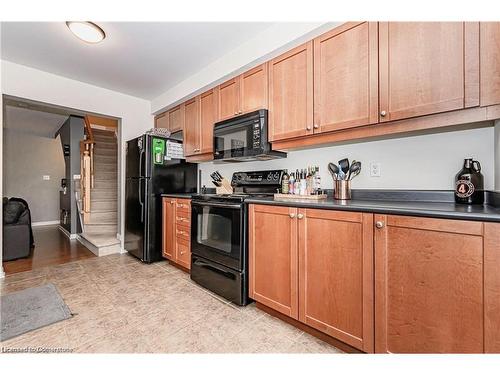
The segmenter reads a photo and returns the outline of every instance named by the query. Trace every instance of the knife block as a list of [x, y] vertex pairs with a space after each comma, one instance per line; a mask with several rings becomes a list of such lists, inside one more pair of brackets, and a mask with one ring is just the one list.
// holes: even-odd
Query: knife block
[[216, 194], [221, 194], [219, 195], [226, 194], [231, 194], [233, 193], [233, 189], [230, 182], [225, 178], [223, 178], [221, 182], [220, 181], [221, 185], [220, 187], [216, 187]]

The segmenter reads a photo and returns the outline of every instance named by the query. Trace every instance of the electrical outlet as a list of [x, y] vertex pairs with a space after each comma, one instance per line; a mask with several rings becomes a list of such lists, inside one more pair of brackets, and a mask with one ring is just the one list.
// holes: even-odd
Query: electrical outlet
[[50, 180], [50, 175], [43, 175], [42, 179], [43, 177], [43, 180], [47, 180], [45, 181]]
[[380, 177], [381, 175], [381, 164], [377, 162], [373, 162], [371, 163], [370, 164], [370, 177]]

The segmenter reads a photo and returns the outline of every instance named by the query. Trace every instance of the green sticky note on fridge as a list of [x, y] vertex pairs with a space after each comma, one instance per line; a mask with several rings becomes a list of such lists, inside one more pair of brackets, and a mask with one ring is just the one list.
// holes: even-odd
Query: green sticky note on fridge
[[152, 142], [153, 158], [154, 164], [163, 164], [164, 157], [165, 153], [165, 140], [163, 139], [157, 138], [153, 138]]

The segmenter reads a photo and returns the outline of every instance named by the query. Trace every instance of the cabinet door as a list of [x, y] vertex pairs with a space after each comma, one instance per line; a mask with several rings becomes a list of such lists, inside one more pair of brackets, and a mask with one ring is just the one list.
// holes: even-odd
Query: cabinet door
[[180, 265], [187, 269], [190, 269], [191, 261], [191, 257], [190, 244], [189, 240], [184, 239], [178, 237], [176, 240], [176, 262]]
[[480, 25], [480, 67], [481, 71], [480, 98], [481, 106], [500, 104], [500, 22], [482, 22]]
[[163, 128], [167, 129], [169, 128], [168, 119], [168, 115], [167, 113], [163, 113], [161, 114], [156, 116], [154, 122], [155, 129], [156, 128]]
[[500, 261], [500, 223], [484, 223], [484, 256], [485, 268], [484, 273], [485, 323], [485, 353], [500, 353]]
[[199, 102], [198, 97], [187, 101], [184, 105], [184, 130], [183, 134], [184, 140], [184, 152], [186, 156], [194, 155], [198, 153], [200, 149], [200, 133], [199, 110]]
[[290, 317], [298, 319], [298, 285], [297, 222], [296, 217], [297, 210], [293, 208], [261, 205], [250, 205], [249, 220], [249, 293], [251, 298]]
[[175, 260], [175, 208], [175, 199], [171, 198], [163, 198], [163, 218], [162, 222], [163, 228], [163, 256], [168, 259]]
[[376, 215], [377, 228], [384, 227], [375, 230], [375, 352], [412, 353], [483, 353], [483, 252], [482, 223], [453, 220], [395, 216]]
[[200, 153], [213, 153], [213, 132], [214, 124], [217, 120], [217, 108], [216, 93], [214, 89], [212, 89], [205, 93], [200, 95], [200, 149], [201, 149]]
[[261, 109], [268, 109], [268, 70], [267, 63], [259, 66], [241, 75], [241, 86], [240, 90], [241, 94], [241, 109], [242, 113], [250, 112]]
[[219, 115], [218, 117], [219, 121], [234, 117], [240, 113], [240, 77], [238, 76], [220, 85], [219, 86], [217, 91], [218, 93], [218, 103]]
[[373, 318], [374, 310], [373, 289], [374, 285], [373, 272], [373, 215], [361, 213], [308, 209], [298, 211], [299, 233], [299, 320], [306, 324], [366, 352], [374, 352], [374, 325]]
[[380, 122], [407, 118], [460, 109], [479, 105], [478, 91], [479, 87], [479, 35], [477, 23], [450, 22], [381, 22], [379, 26], [380, 102]]
[[356, 23], [350, 22], [322, 35], [314, 40], [314, 129], [315, 133], [349, 128], [378, 122], [378, 26], [376, 22], [370, 22]]
[[269, 62], [269, 139], [273, 141], [303, 136], [313, 133], [313, 45], [311, 41], [288, 52], [274, 59]]
[[181, 131], [183, 128], [183, 115], [182, 106], [178, 106], [168, 111], [168, 127], [171, 133], [172, 132]]

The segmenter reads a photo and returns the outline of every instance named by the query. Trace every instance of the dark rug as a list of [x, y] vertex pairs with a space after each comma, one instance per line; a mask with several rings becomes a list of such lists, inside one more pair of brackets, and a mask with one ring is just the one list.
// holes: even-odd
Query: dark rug
[[70, 309], [64, 302], [56, 287], [51, 283], [36, 287], [31, 288], [1, 296], [0, 320], [1, 324], [0, 341], [3, 341], [36, 329], [70, 318], [72, 315]]

